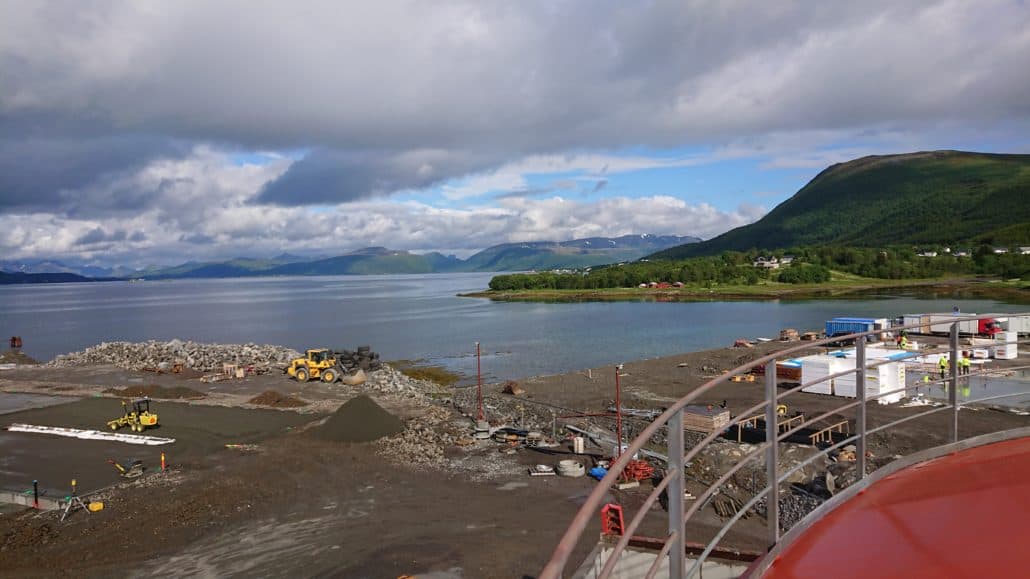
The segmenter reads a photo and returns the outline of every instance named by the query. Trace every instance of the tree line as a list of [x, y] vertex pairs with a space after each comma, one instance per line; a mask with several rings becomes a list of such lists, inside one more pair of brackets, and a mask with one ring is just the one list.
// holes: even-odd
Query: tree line
[[[716, 256], [690, 258], [681, 260], [647, 260], [599, 267], [572, 273], [543, 272], [497, 275], [489, 282], [490, 289], [497, 291], [563, 289], [591, 289], [628, 288], [651, 283], [681, 283], [692, 286], [709, 287], [716, 285], [755, 285], [766, 280], [795, 284], [820, 283], [831, 280], [831, 269], [864, 277], [886, 279], [938, 278], [948, 275], [983, 275], [1030, 280], [1030, 257], [1017, 253], [995, 254], [989, 246], [980, 246], [970, 256], [960, 257], [940, 251], [937, 257], [923, 257], [913, 248], [804, 247], [774, 252], [724, 252]], [[780, 258], [787, 254], [795, 258], [791, 264], [775, 270], [753, 266], [753, 260], [759, 255]]]

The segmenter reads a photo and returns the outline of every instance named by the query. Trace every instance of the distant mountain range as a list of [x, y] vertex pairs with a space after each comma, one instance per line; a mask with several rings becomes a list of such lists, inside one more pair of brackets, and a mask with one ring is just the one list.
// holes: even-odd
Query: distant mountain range
[[865, 157], [831, 166], [820, 173], [793, 196], [759, 220], [700, 243], [681, 246], [658, 252], [652, 258], [674, 259], [713, 254], [728, 250], [742, 251], [786, 249], [803, 246], [825, 246], [882, 247], [892, 245], [963, 245], [970, 248], [980, 244], [997, 245], [1030, 245], [1030, 155], [976, 153], [955, 151], [934, 151], [907, 154]]
[[0, 285], [13, 284], [42, 283], [61, 283], [80, 282], [97, 281], [96, 279], [82, 276], [70, 273], [35, 273], [13, 272], [0, 271]]
[[[597, 237], [560, 242], [534, 242], [501, 244], [486, 249], [464, 260], [436, 252], [419, 254], [379, 247], [370, 247], [334, 257], [311, 259], [286, 254], [269, 259], [239, 258], [221, 262], [189, 262], [173, 267], [138, 270], [106, 269], [95, 266], [83, 266], [78, 268], [55, 261], [0, 262], [0, 270], [17, 273], [22, 277], [0, 277], [0, 283], [30, 283], [40, 278], [32, 275], [68, 274], [72, 276], [164, 279], [215, 278], [273, 276], [338, 275], [514, 271], [582, 268], [624, 261], [632, 261], [665, 248], [701, 241], [695, 237], [641, 234], [610, 238]], [[65, 281], [85, 281], [70, 279]]]

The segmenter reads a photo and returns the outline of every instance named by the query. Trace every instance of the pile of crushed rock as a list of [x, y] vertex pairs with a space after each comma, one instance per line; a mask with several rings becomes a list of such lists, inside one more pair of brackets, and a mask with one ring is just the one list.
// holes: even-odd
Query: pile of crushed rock
[[166, 370], [178, 363], [182, 363], [185, 367], [202, 372], [220, 371], [225, 363], [266, 369], [275, 368], [285, 368], [292, 359], [301, 356], [295, 350], [276, 345], [242, 344], [208, 344], [174, 339], [168, 342], [152, 341], [139, 343], [123, 342], [105, 342], [82, 351], [60, 355], [45, 365], [52, 367], [61, 367], [91, 365], [112, 365], [131, 370], [158, 369]]
[[387, 364], [382, 364], [379, 369], [368, 374], [366, 382], [360, 386], [362, 391], [386, 394], [392, 394], [415, 398], [420, 398], [427, 394], [446, 390], [437, 383], [427, 380], [422, 380], [410, 377], [395, 369]]
[[394, 462], [418, 469], [441, 469], [447, 465], [444, 453], [445, 449], [454, 445], [461, 434], [449, 425], [454, 415], [447, 409], [430, 405], [423, 414], [408, 421], [404, 430], [397, 435], [377, 441], [378, 453]]

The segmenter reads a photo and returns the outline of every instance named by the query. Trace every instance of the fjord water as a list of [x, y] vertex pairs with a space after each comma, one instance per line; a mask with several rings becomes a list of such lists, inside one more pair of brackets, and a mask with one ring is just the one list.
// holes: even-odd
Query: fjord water
[[782, 327], [819, 330], [826, 319], [841, 315], [887, 317], [916, 312], [951, 311], [956, 305], [966, 312], [1022, 312], [1030, 307], [980, 299], [924, 299], [914, 296], [881, 295], [854, 299], [682, 302], [584, 302], [564, 303], [498, 302], [455, 295], [485, 289], [492, 274], [454, 274], [261, 278], [26, 285], [0, 287], [0, 336], [21, 335], [25, 353], [42, 360], [102, 342], [185, 339], [207, 342], [282, 344], [300, 350], [312, 347], [353, 348], [367, 343], [386, 360], [407, 359], [439, 364], [468, 375], [475, 376], [474, 342], [482, 342], [484, 376], [502, 379], [567, 372], [602, 365], [730, 345], [736, 338], [776, 337]]

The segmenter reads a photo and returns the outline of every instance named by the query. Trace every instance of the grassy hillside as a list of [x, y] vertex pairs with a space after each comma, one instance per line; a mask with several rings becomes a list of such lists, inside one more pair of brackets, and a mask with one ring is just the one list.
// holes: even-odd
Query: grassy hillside
[[735, 229], [705, 242], [677, 247], [656, 253], [652, 257], [669, 259], [712, 254], [727, 250], [771, 249], [823, 245], [874, 247], [887, 245], [1030, 244], [1030, 155], [1008, 155], [939, 151], [899, 155], [866, 157], [829, 167], [818, 175], [803, 188], [756, 223]]

